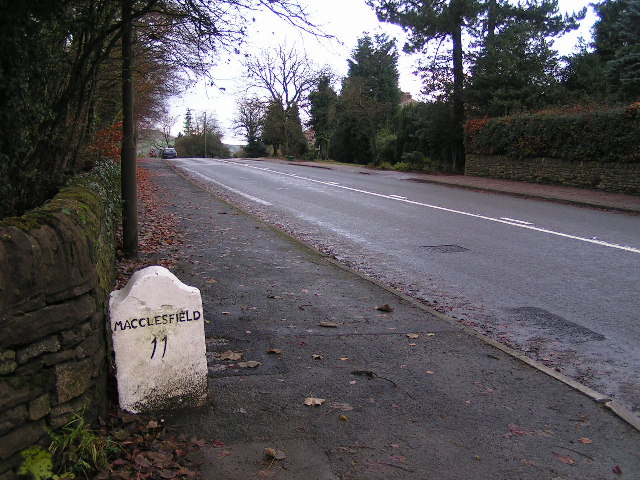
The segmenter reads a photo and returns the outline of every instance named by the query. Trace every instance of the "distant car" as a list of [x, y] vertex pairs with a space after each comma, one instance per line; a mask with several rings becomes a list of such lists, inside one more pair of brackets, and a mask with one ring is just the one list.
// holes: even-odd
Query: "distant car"
[[165, 159], [170, 158], [177, 158], [177, 153], [175, 149], [176, 148], [164, 148], [161, 154], [161, 158]]

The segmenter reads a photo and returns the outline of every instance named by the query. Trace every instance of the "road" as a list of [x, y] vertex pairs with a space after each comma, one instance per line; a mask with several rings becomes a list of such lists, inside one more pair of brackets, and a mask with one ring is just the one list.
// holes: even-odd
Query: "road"
[[324, 169], [248, 160], [177, 159], [174, 164], [230, 202], [286, 230], [350, 266], [391, 285], [474, 328], [606, 394], [635, 411], [640, 410], [640, 217], [407, 181], [407, 175], [353, 168]]

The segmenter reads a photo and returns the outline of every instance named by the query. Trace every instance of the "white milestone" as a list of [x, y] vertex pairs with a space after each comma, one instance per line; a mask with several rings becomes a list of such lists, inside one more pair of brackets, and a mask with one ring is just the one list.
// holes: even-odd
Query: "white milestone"
[[110, 296], [110, 327], [113, 341], [120, 408], [132, 413], [199, 406], [205, 402], [207, 391], [207, 366], [202, 301], [199, 289], [184, 284], [166, 268], [159, 266], [152, 266], [137, 271], [122, 290], [113, 291]]

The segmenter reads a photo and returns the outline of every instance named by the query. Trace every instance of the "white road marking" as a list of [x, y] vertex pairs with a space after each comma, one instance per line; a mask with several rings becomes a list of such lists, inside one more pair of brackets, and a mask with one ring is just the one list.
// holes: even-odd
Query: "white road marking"
[[272, 204], [266, 201], [233, 188], [215, 180], [207, 176], [191, 170], [193, 174], [204, 179], [209, 182], [211, 182], [234, 193], [242, 196], [254, 202], [267, 206], [272, 206]]
[[532, 225], [532, 223], [521, 220], [513, 219], [506, 217], [501, 217], [501, 220], [505, 220], [507, 221], [514, 222], [525, 225]]
[[[341, 185], [334, 185], [335, 182], [328, 182], [314, 179], [294, 174], [282, 172], [263, 167], [226, 160], [215, 160], [220, 162], [254, 169], [303, 180], [314, 183], [329, 185], [349, 191], [365, 194], [381, 198], [385, 198], [409, 204], [470, 217], [503, 224], [538, 232], [611, 248], [630, 252], [640, 254], [640, 248], [633, 247], [607, 242], [592, 238], [587, 238], [551, 230], [521, 223], [517, 220], [490, 217], [483, 215], [467, 212], [411, 200], [392, 195], [383, 194]], [[252, 196], [227, 187], [225, 187], [245, 197], [249, 198]], [[259, 199], [255, 199], [261, 203], [271, 205]]]

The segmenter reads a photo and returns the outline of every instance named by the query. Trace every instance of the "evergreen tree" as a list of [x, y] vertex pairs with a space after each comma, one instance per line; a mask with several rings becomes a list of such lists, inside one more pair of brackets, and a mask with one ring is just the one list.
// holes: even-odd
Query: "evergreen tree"
[[593, 27], [593, 36], [594, 40], [593, 45], [597, 54], [603, 63], [605, 64], [614, 59], [616, 52], [624, 45], [618, 23], [623, 12], [628, 8], [629, 0], [605, 0], [600, 3], [593, 5], [598, 18]]
[[289, 109], [285, 110], [279, 101], [274, 100], [269, 103], [265, 117], [262, 136], [262, 141], [267, 145], [272, 146], [274, 156], [282, 155], [287, 156], [299, 156], [307, 152], [308, 147], [306, 138], [302, 130], [298, 106], [294, 102]]
[[[506, 0], [457, 0], [421, 2], [410, 0], [366, 0], [374, 8], [380, 20], [399, 25], [410, 34], [404, 49], [409, 52], [428, 52], [427, 47], [432, 44], [448, 44], [452, 49], [443, 56], [433, 57], [434, 61], [424, 67], [427, 80], [437, 80], [430, 83], [444, 89], [444, 98], [451, 104], [453, 124], [452, 164], [455, 171], [464, 171], [463, 127], [465, 106], [464, 89], [465, 77], [463, 61], [464, 56], [463, 34], [476, 40], [476, 45], [483, 49], [479, 57], [487, 59], [485, 68], [489, 77], [496, 74], [492, 72], [504, 59], [509, 36], [515, 38], [516, 25], [520, 25], [520, 35], [527, 33], [529, 39], [539, 36], [552, 36], [577, 26], [576, 22], [586, 11], [564, 17], [558, 14], [557, 0], [532, 0], [514, 5]], [[543, 48], [540, 52], [543, 58], [548, 55]], [[493, 56], [504, 57], [493, 60]], [[505, 87], [498, 85], [497, 89]]]
[[616, 99], [634, 101], [640, 100], [640, 0], [629, 0], [624, 3], [624, 9], [620, 12], [615, 25], [619, 42], [619, 47], [615, 49], [613, 56], [606, 64], [607, 79]]
[[385, 128], [390, 129], [401, 98], [401, 92], [398, 86], [399, 75], [397, 65], [398, 55], [394, 41], [385, 35], [370, 36], [365, 34], [359, 41], [349, 62], [349, 72], [344, 82], [336, 110], [336, 127], [330, 147], [330, 155], [337, 160], [348, 162], [367, 163], [377, 163], [394, 160], [378, 156], [384, 150], [377, 140], [384, 138], [378, 136], [378, 132]]
[[185, 136], [191, 136], [193, 133], [193, 120], [191, 111], [188, 107], [185, 116], [184, 125], [183, 127]]
[[470, 70], [470, 80], [465, 99], [476, 115], [501, 116], [524, 110], [536, 109], [553, 102], [559, 90], [558, 78], [559, 62], [556, 52], [551, 49], [549, 43], [544, 36], [534, 35], [526, 25], [516, 24], [496, 34], [487, 37]]
[[565, 100], [569, 102], [580, 103], [601, 102], [606, 98], [607, 92], [607, 87], [603, 62], [596, 52], [589, 50], [586, 45], [580, 45], [578, 51], [564, 58], [566, 65], [561, 72], [561, 83], [565, 91]]
[[328, 157], [328, 151], [334, 129], [334, 124], [336, 112], [337, 95], [331, 86], [331, 81], [328, 75], [323, 75], [319, 80], [316, 89], [311, 92], [309, 96], [310, 106], [310, 117], [309, 126], [314, 130], [315, 138], [315, 145], [318, 149], [321, 158], [326, 160]]
[[243, 150], [246, 157], [253, 158], [261, 157], [267, 155], [266, 147], [261, 139], [262, 131], [264, 125], [266, 110], [265, 103], [256, 98], [242, 99], [238, 104], [238, 111], [235, 126], [236, 130], [241, 132], [245, 137], [247, 144]]

